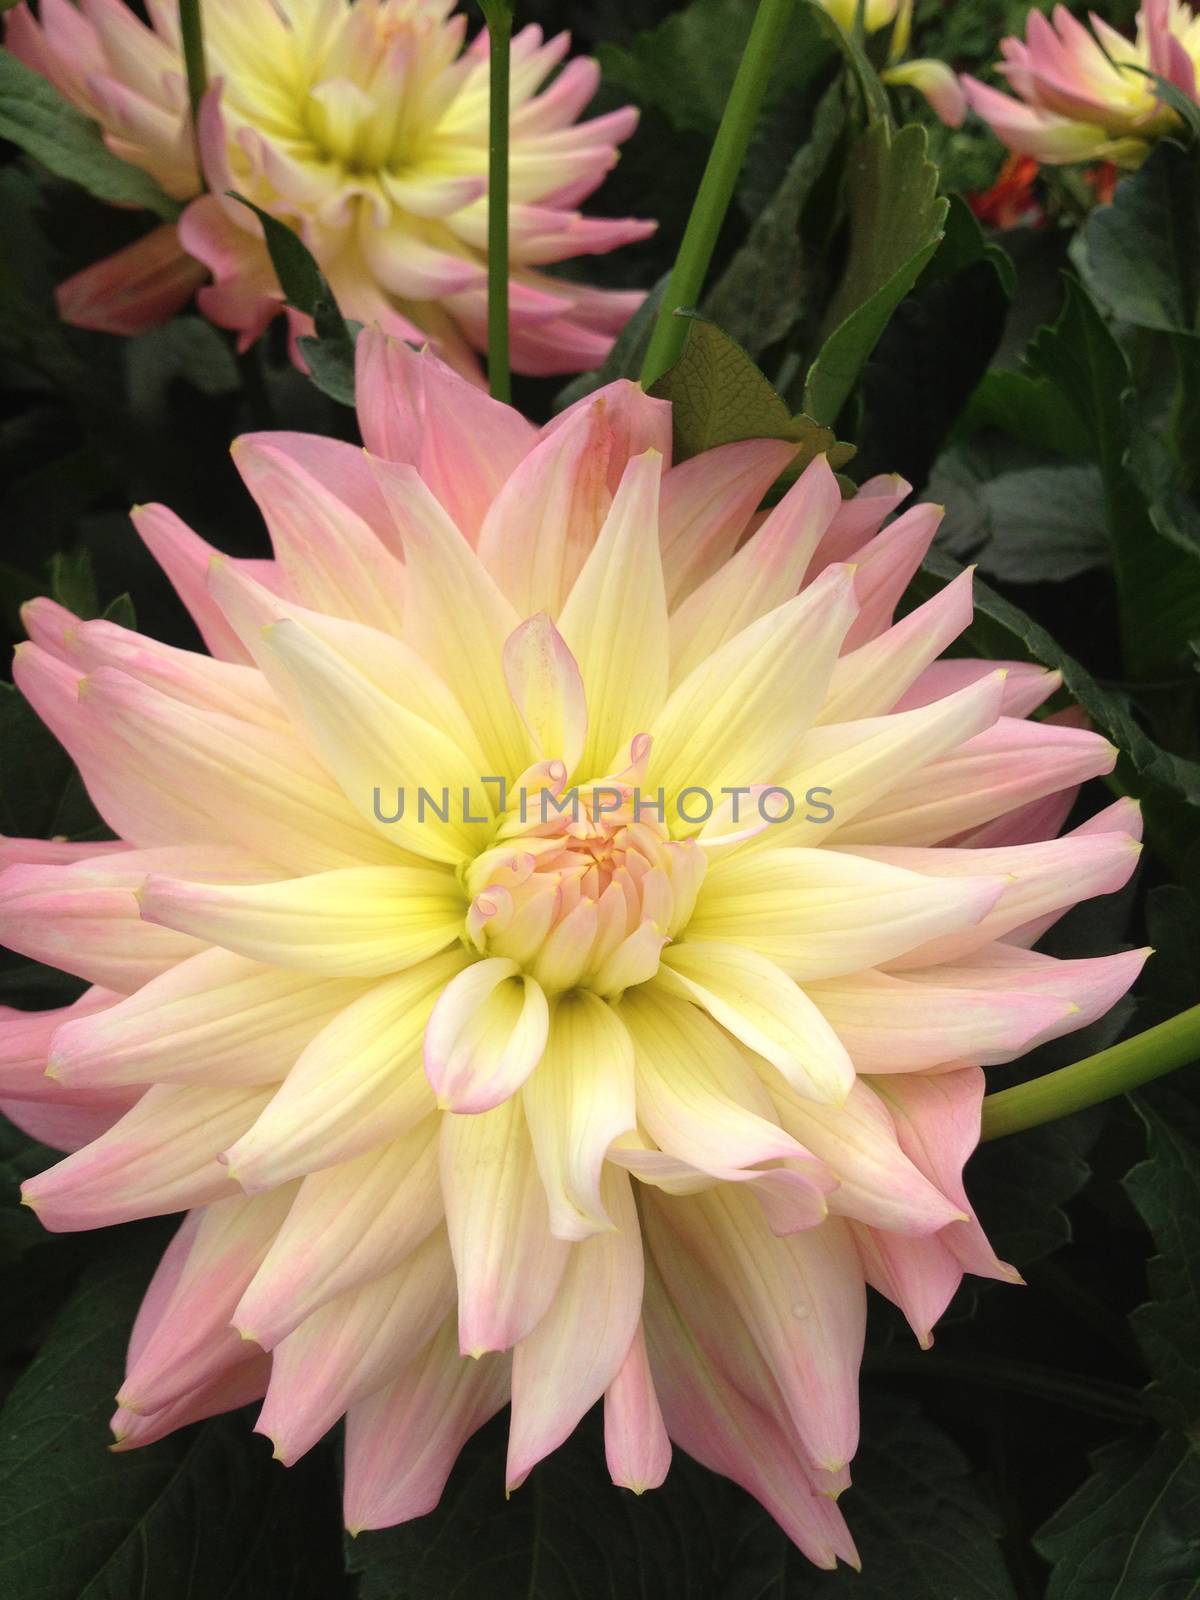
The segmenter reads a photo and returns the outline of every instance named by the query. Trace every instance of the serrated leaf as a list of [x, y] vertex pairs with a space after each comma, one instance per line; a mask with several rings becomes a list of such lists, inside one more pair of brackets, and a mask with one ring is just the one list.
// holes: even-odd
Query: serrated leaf
[[729, 1487], [677, 1453], [666, 1486], [640, 1497], [612, 1486], [605, 1469], [603, 1444], [593, 1418], [588, 1418], [573, 1437], [539, 1465], [510, 1500], [503, 1493], [507, 1418], [502, 1417], [467, 1444], [436, 1511], [409, 1524], [347, 1540], [347, 1567], [361, 1578], [357, 1600], [446, 1600], [451, 1595], [492, 1600], [606, 1600], [642, 1595], [658, 1600], [712, 1600], [722, 1523]]
[[1154, 1238], [1157, 1253], [1147, 1267], [1152, 1299], [1133, 1313], [1131, 1320], [1155, 1380], [1148, 1396], [1165, 1422], [1200, 1432], [1200, 1366], [1196, 1358], [1197, 1331], [1200, 1327], [1200, 1116], [1191, 1100], [1174, 1085], [1165, 1083], [1133, 1097], [1135, 1106], [1146, 1128], [1149, 1158], [1132, 1169], [1125, 1178], [1126, 1190]]
[[823, 343], [807, 375], [804, 409], [820, 422], [834, 423], [897, 305], [916, 283], [942, 237], [949, 202], [937, 194], [937, 169], [928, 158], [926, 130], [913, 123], [894, 134], [884, 119], [866, 130], [849, 156], [844, 180], [848, 196], [849, 240], [846, 270], [823, 323]]
[[1019, 1136], [980, 1145], [967, 1167], [967, 1189], [996, 1253], [1020, 1270], [1056, 1252], [1071, 1241], [1072, 1229], [1064, 1206], [1082, 1190], [1091, 1175], [1087, 1157], [1098, 1135], [1103, 1112], [1090, 1111], [1025, 1131]]
[[1105, 484], [1108, 530], [1120, 612], [1122, 646], [1128, 673], [1140, 679], [1175, 675], [1192, 639], [1200, 636], [1200, 554], [1186, 542], [1165, 537], [1149, 515], [1146, 501], [1129, 469], [1128, 459], [1135, 432], [1129, 402], [1131, 375], [1126, 357], [1088, 296], [1075, 280], [1067, 277], [1064, 307], [1056, 323], [1038, 331], [1025, 357], [1030, 370], [1054, 383], [1074, 410], [1087, 433]]
[[977, 563], [987, 577], [1010, 583], [1063, 582], [1086, 571], [1106, 567], [1110, 556], [1104, 530], [1105, 499], [1098, 470], [1091, 464], [1034, 465], [993, 472], [994, 461], [980, 448], [968, 445], [953, 447], [940, 458], [928, 483], [928, 498], [946, 505], [946, 516], [939, 531], [939, 542], [958, 559]]
[[680, 461], [722, 444], [757, 438], [789, 440], [800, 446], [800, 454], [790, 470], [796, 472], [822, 451], [836, 470], [854, 455], [854, 447], [837, 441], [835, 433], [802, 414], [793, 417], [781, 396], [740, 346], [712, 322], [691, 313], [684, 351], [674, 366], [651, 386], [649, 393], [672, 403], [676, 456]]
[[705, 313], [754, 357], [790, 333], [805, 311], [804, 298], [809, 271], [800, 234], [801, 216], [817, 181], [825, 171], [845, 125], [845, 111], [840, 86], [835, 84], [820, 100], [809, 139], [794, 156], [781, 185], [751, 225], [749, 234], [706, 300]]
[[729, 1582], [720, 1592], [722, 1600], [829, 1600], [844, 1596], [861, 1600], [886, 1595], [888, 1600], [1015, 1600], [1015, 1592], [999, 1552], [999, 1521], [970, 1484], [968, 1464], [956, 1444], [907, 1401], [891, 1400], [864, 1405], [862, 1445], [855, 1460], [853, 1486], [840, 1501], [862, 1558], [863, 1576], [841, 1565], [835, 1572], [818, 1572], [795, 1550], [765, 1512], [748, 1501], [734, 1530], [738, 1540]]
[[144, 208], [171, 222], [179, 215], [180, 205], [168, 197], [149, 174], [114, 155], [104, 143], [98, 127], [61, 96], [46, 79], [5, 50], [0, 50], [0, 137], [9, 140], [56, 175], [80, 185], [97, 198], [111, 204]]
[[127, 1600], [134, 1595], [175, 1600], [259, 1600], [276, 1594], [294, 1600], [332, 1600], [346, 1592], [340, 1567], [338, 1498], [325, 1451], [286, 1472], [270, 1461], [266, 1442], [248, 1435], [245, 1417], [215, 1420], [138, 1451], [113, 1456], [107, 1424], [134, 1313], [165, 1237], [162, 1227], [123, 1229], [114, 1245], [86, 1273], [37, 1357], [13, 1388], [0, 1415], [0, 1590], [21, 1600]]
[[1010, 369], [993, 369], [987, 373], [971, 397], [964, 416], [965, 425], [972, 430], [991, 428], [1033, 447], [1071, 457], [1089, 454], [1089, 437], [1074, 409], [1068, 405], [1060, 390], [1048, 379]]
[[1093, 1457], [1094, 1474], [1035, 1536], [1036, 1547], [1053, 1565], [1046, 1600], [1196, 1600], [1200, 1589], [1200, 1458], [1179, 1435], [1166, 1435], [1157, 1440], [1137, 1436], [1111, 1444]]
[[1185, 150], [1171, 140], [1160, 140], [1138, 170], [1120, 179], [1110, 204], [1095, 207], [1083, 228], [1088, 284], [1119, 319], [1147, 329], [1196, 334], [1200, 329], [1200, 172], [1194, 151]]

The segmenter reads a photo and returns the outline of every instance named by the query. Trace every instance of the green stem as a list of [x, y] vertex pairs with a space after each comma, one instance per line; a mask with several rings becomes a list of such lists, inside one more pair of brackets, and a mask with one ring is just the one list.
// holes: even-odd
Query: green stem
[[510, 49], [513, 7], [510, 0], [481, 0], [489, 35], [490, 94], [489, 111], [488, 272], [488, 371], [491, 396], [506, 403], [512, 399], [509, 348], [509, 193]]
[[754, 126], [794, 7], [794, 0], [760, 0], [750, 33], [692, 209], [642, 367], [641, 383], [648, 387], [674, 364], [681, 353], [687, 331], [686, 322], [675, 315], [679, 308], [697, 306], [717, 238], [729, 206]]
[[185, 63], [194, 139], [199, 159], [199, 150], [196, 128], [199, 108], [208, 87], [200, 0], [179, 0], [179, 12], [181, 39]]
[[984, 1098], [981, 1139], [1002, 1137], [1072, 1113], [1131, 1090], [1200, 1057], [1200, 1004], [1158, 1025], [1072, 1065]]

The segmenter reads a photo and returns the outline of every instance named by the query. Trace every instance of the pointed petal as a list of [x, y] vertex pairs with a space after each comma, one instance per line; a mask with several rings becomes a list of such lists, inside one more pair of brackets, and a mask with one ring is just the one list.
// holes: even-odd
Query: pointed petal
[[582, 990], [562, 996], [554, 1006], [545, 1053], [523, 1090], [524, 1111], [548, 1202], [551, 1231], [559, 1238], [580, 1239], [616, 1225], [605, 1209], [601, 1192], [605, 1155], [612, 1140], [636, 1125], [633, 1048], [628, 1033], [611, 1007], [591, 993]]
[[454, 1319], [449, 1317], [424, 1352], [384, 1389], [350, 1407], [346, 1422], [344, 1515], [352, 1535], [366, 1528], [387, 1527], [429, 1513], [436, 1505], [464, 1442], [508, 1401], [510, 1358], [490, 1353], [474, 1361], [460, 1356]]
[[364, 982], [340, 979], [326, 980], [267, 967], [215, 948], [186, 959], [115, 1004], [92, 1015], [66, 1016], [54, 1037], [48, 1065], [52, 1076], [66, 1085], [127, 1085], [176, 1081], [229, 1085], [279, 1082], [314, 1035], [367, 988]]
[[805, 732], [821, 705], [843, 639], [854, 615], [853, 575], [849, 568], [834, 568], [810, 589], [754, 622], [708, 657], [674, 690], [659, 716], [648, 725], [654, 741], [651, 768], [654, 780], [675, 796], [690, 785], [699, 785], [712, 796], [724, 785], [747, 785], [784, 778], [799, 757]]
[[217, 1089], [166, 1085], [151, 1088], [105, 1135], [24, 1184], [23, 1197], [50, 1231], [74, 1231], [165, 1214], [220, 1199], [236, 1191], [216, 1155], [250, 1125], [270, 1093], [256, 1088]]
[[365, 522], [268, 433], [240, 437], [232, 447], [235, 465], [263, 513], [280, 564], [296, 597], [315, 608], [397, 633], [402, 627], [405, 579], [404, 568]]
[[745, 1045], [772, 1063], [799, 1094], [836, 1104], [844, 1099], [855, 1079], [855, 1066], [843, 1043], [805, 992], [771, 961], [739, 945], [690, 939], [668, 947], [656, 985], [695, 1001]]
[[639, 1325], [642, 1297], [643, 1269], [639, 1221], [628, 1176], [609, 1166], [604, 1174], [603, 1205], [613, 1225], [575, 1245], [554, 1300], [540, 1322], [513, 1350], [512, 1405], [505, 1487], [510, 1492], [521, 1484], [534, 1465], [561, 1444], [619, 1373]]
[[531, 1331], [552, 1304], [572, 1247], [550, 1234], [546, 1199], [520, 1103], [512, 1098], [492, 1110], [473, 1116], [446, 1115], [442, 1135], [442, 1183], [450, 1240], [458, 1276], [460, 1348], [465, 1355], [509, 1348]]
[[603, 401], [592, 400], [542, 437], [503, 485], [485, 516], [479, 536], [479, 557], [521, 617], [544, 611], [557, 617], [594, 544], [612, 500], [608, 485], [608, 461], [611, 443]]
[[637, 1332], [621, 1367], [604, 1393], [605, 1456], [608, 1469], [614, 1483], [639, 1494], [664, 1482], [670, 1465], [671, 1449], [650, 1370], [643, 1329], [639, 1320]]
[[276, 1458], [290, 1465], [313, 1446], [352, 1405], [381, 1389], [430, 1342], [454, 1302], [454, 1273], [443, 1229], [427, 1238], [401, 1265], [379, 1279], [344, 1293], [313, 1313], [273, 1349], [270, 1384], [254, 1430], [272, 1439]]
[[237, 1196], [211, 1204], [199, 1213], [183, 1265], [173, 1262], [159, 1265], [171, 1276], [171, 1289], [151, 1325], [141, 1324], [138, 1354], [131, 1359], [117, 1399], [120, 1407], [146, 1414], [183, 1399], [245, 1354], [237, 1334], [228, 1323], [240, 1292], [257, 1269], [293, 1199], [296, 1187], [288, 1186], [252, 1199]]
[[795, 446], [776, 440], [756, 439], [720, 445], [670, 469], [663, 479], [661, 523], [662, 564], [668, 602], [672, 609], [731, 557], [751, 517], [767, 491], [797, 453]]
[[663, 1151], [715, 1176], [776, 1159], [804, 1156], [796, 1141], [778, 1125], [769, 1096], [740, 1051], [696, 1005], [654, 992], [637, 990], [627, 995], [619, 1013], [634, 1042], [637, 1073], [637, 1109], [642, 1125]]
[[825, 850], [781, 848], [717, 863], [706, 878], [688, 932], [690, 938], [739, 944], [768, 958], [800, 982], [853, 972], [904, 956], [941, 934], [957, 935], [978, 927], [1005, 888], [999, 869], [984, 877], [985, 862], [971, 876], [934, 877], [924, 859], [920, 872], [862, 854]]
[[838, 484], [823, 455], [810, 464], [749, 540], [673, 611], [670, 627], [672, 682], [678, 683], [707, 657], [751, 623], [796, 596], [815, 548], [842, 503]]
[[404, 633], [406, 639], [437, 672], [473, 721], [478, 740], [494, 765], [492, 770], [513, 779], [529, 765], [531, 750], [528, 734], [507, 690], [501, 666], [504, 644], [521, 619], [419, 477], [411, 468], [371, 459], [378, 481], [399, 528], [405, 552], [407, 591]]
[[575, 769], [585, 748], [588, 721], [585, 691], [578, 664], [547, 613], [541, 612], [520, 625], [509, 637], [504, 646], [503, 663], [508, 688], [530, 734], [536, 752], [541, 758], [562, 760], [569, 776]]
[[328, 977], [379, 977], [414, 966], [445, 948], [459, 936], [467, 904], [456, 877], [444, 868], [378, 867], [345, 868], [261, 885], [206, 885], [150, 874], [140, 892], [141, 914], [147, 922], [202, 938], [253, 961]]
[[421, 1036], [437, 995], [462, 964], [461, 954], [453, 951], [378, 983], [345, 1009], [314, 1038], [256, 1121], [239, 1139], [224, 1146], [229, 1173], [248, 1193], [270, 1187], [299, 1175], [333, 1166], [402, 1136], [435, 1109], [420, 1063]]
[[622, 746], [651, 723], [665, 701], [667, 677], [667, 613], [660, 560], [653, 532], [657, 525], [661, 458], [651, 450], [630, 461], [596, 543], [572, 589], [559, 621], [559, 630], [578, 663], [586, 691], [589, 723], [582, 769], [590, 775], [612, 771]]

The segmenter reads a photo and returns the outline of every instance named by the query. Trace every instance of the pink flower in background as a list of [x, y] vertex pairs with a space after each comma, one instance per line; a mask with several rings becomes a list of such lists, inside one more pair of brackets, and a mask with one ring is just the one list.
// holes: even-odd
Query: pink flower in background
[[1008, 148], [1047, 164], [1101, 161], [1124, 167], [1137, 167], [1154, 139], [1179, 129], [1180, 117], [1159, 96], [1151, 73], [1164, 79], [1194, 101], [1198, 100], [1196, 74], [1200, 56], [1200, 18], [1185, 0], [1146, 0], [1138, 12], [1135, 39], [1129, 40], [1093, 13], [1090, 30], [1060, 4], [1049, 19], [1036, 9], [1028, 14], [1025, 41], [1010, 36], [1001, 43], [1003, 62], [998, 66], [1016, 99], [965, 75], [962, 81], [970, 104]]
[[836, 1497], [847, 1484], [858, 1435], [857, 1382], [869, 1284], [900, 1306], [923, 1346], [965, 1272], [1017, 1281], [986, 1243], [962, 1184], [979, 1131], [984, 1069], [1098, 1017], [1130, 985], [1145, 952], [1061, 962], [1031, 948], [1070, 905], [1124, 884], [1136, 861], [1137, 807], [1123, 800], [1059, 839], [1078, 786], [1113, 765], [1109, 743], [1069, 723], [1028, 720], [1059, 679], [1027, 664], [938, 659], [972, 618], [969, 573], [896, 623], [893, 612], [941, 517], [896, 478], [872, 479], [848, 502], [818, 457], [766, 514], [757, 508], [796, 455], [792, 444], [752, 439], [671, 466], [670, 408], [627, 382], [606, 387], [538, 431], [439, 363], [369, 330], [359, 340], [360, 421], [367, 447], [272, 432], [238, 440], [234, 458], [271, 531], [273, 561], [224, 559], [161, 505], [135, 511], [137, 528], [188, 606], [212, 654], [190, 653], [35, 600], [15, 679], [75, 759], [115, 843], [4, 842], [0, 935], [91, 985], [73, 1007], [0, 1021], [0, 1104], [17, 1122], [72, 1154], [27, 1184], [24, 1197], [51, 1230], [187, 1211], [139, 1312], [113, 1427], [121, 1449], [149, 1443], [187, 1422], [262, 1398], [258, 1427], [290, 1464], [345, 1415], [345, 1516], [351, 1529], [385, 1526], [431, 1510], [466, 1437], [510, 1401], [508, 1484], [514, 1489], [601, 1399], [612, 1479], [639, 1492], [662, 1482], [673, 1443], [747, 1487], [819, 1566], [857, 1561]]
[[[7, 45], [99, 124], [112, 151], [153, 175], [171, 197], [188, 202], [178, 226], [166, 225], [60, 286], [60, 308], [68, 322], [123, 334], [155, 326], [180, 308], [211, 271], [213, 282], [199, 289], [200, 308], [217, 324], [236, 330], [245, 349], [284, 306], [257, 218], [225, 193], [233, 188], [301, 233], [328, 279], [344, 314], [403, 338], [435, 341], [443, 359], [470, 375], [486, 342], [488, 100], [486, 35], [464, 47], [467, 19], [446, 0], [207, 0], [203, 12], [211, 87], [201, 112], [197, 169], [175, 5], [151, 0], [149, 28], [118, 0], [42, 0], [39, 23], [24, 4], [7, 18]], [[599, 365], [642, 294], [593, 288], [542, 272], [547, 264], [610, 250], [650, 234], [653, 222], [583, 216], [575, 207], [599, 186], [638, 119], [632, 106], [580, 122], [600, 80], [594, 60], [567, 59], [568, 35], [548, 40], [532, 25], [513, 40], [510, 211], [512, 353], [515, 370], [539, 374], [574, 372]], [[308, 322], [289, 310], [294, 329]]]

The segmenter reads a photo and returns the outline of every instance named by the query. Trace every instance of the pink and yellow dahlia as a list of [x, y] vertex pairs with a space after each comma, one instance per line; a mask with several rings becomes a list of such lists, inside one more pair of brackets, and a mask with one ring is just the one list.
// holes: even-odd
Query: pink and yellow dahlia
[[212, 655], [189, 652], [35, 600], [14, 672], [21, 689], [76, 760], [113, 843], [4, 842], [0, 931], [13, 949], [76, 974], [90, 986], [73, 1005], [0, 1023], [0, 1102], [20, 1124], [72, 1154], [27, 1184], [24, 1198], [53, 1231], [186, 1211], [138, 1314], [113, 1426], [120, 1449], [145, 1444], [190, 1421], [262, 1398], [258, 1426], [289, 1464], [345, 1416], [345, 1521], [356, 1530], [430, 1511], [466, 1437], [511, 1402], [507, 1483], [515, 1488], [601, 1398], [611, 1478], [639, 1492], [663, 1481], [673, 1443], [748, 1488], [818, 1565], [857, 1560], [836, 1499], [850, 1479], [868, 1283], [902, 1308], [922, 1345], [965, 1272], [1018, 1280], [990, 1249], [963, 1189], [962, 1166], [978, 1139], [985, 1068], [1090, 1021], [1129, 986], [1144, 953], [1059, 961], [1031, 947], [1069, 905], [1123, 885], [1135, 863], [1136, 806], [1126, 800], [1057, 838], [1079, 784], [1111, 767], [1113, 747], [1090, 731], [1028, 716], [1059, 683], [1053, 672], [938, 656], [971, 620], [969, 573], [897, 622], [893, 610], [936, 530], [940, 509], [920, 504], [891, 520], [909, 486], [879, 477], [846, 502], [822, 457], [765, 513], [758, 508], [795, 453], [781, 441], [733, 443], [672, 466], [669, 406], [622, 381], [537, 430], [427, 355], [368, 331], [359, 340], [362, 450], [326, 439], [271, 432], [239, 439], [234, 458], [271, 531], [273, 561], [225, 559], [161, 505], [135, 510], [135, 524], [189, 608]]
[[1197, 67], [1200, 62], [1200, 18], [1185, 0], [1145, 0], [1138, 12], [1135, 37], [1130, 41], [1093, 12], [1090, 30], [1060, 4], [1049, 18], [1034, 9], [1028, 15], [1025, 41], [1010, 36], [1001, 43], [1003, 61], [998, 67], [1017, 99], [965, 75], [962, 81], [970, 105], [1009, 149], [1047, 164], [1110, 161], [1121, 167], [1137, 167], [1156, 138], [1180, 129], [1180, 116], [1159, 97], [1151, 72], [1198, 102]]
[[[38, 21], [24, 3], [7, 18], [7, 45], [99, 124], [113, 153], [150, 173], [170, 196], [188, 203], [178, 225], [166, 224], [60, 286], [60, 311], [73, 324], [124, 334], [154, 326], [178, 310], [198, 287], [201, 311], [249, 345], [284, 306], [257, 217], [226, 194], [234, 189], [299, 232], [324, 272], [345, 315], [403, 338], [433, 339], [447, 362], [470, 374], [486, 344], [486, 238], [489, 92], [486, 33], [464, 46], [467, 21], [450, 0], [203, 0], [210, 89], [199, 115], [197, 162], [175, 3], [151, 0], [147, 27], [119, 0], [41, 0]], [[654, 231], [649, 221], [585, 217], [575, 208], [598, 187], [638, 120], [632, 106], [579, 123], [600, 79], [594, 60], [566, 57], [570, 38], [528, 26], [512, 40], [510, 212], [512, 357], [517, 371], [546, 374], [596, 367], [643, 296], [638, 292], [602, 290], [545, 274], [540, 268], [572, 257], [606, 252]], [[308, 320], [289, 310], [295, 328]]]

